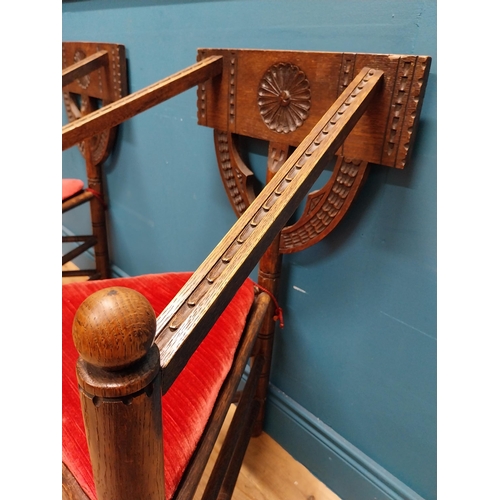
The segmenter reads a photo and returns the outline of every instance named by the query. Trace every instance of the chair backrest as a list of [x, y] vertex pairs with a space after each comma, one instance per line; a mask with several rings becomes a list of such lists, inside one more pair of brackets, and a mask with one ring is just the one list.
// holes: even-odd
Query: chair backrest
[[[62, 42], [62, 58], [63, 72], [62, 76], [63, 96], [67, 116], [70, 123], [98, 109], [122, 98], [128, 93], [126, 71], [125, 47], [120, 44], [85, 42]], [[86, 155], [86, 145], [84, 141], [77, 145], [85, 159], [92, 165], [100, 164], [106, 160], [114, 143], [117, 129], [113, 127], [104, 130], [88, 139], [89, 155]]]

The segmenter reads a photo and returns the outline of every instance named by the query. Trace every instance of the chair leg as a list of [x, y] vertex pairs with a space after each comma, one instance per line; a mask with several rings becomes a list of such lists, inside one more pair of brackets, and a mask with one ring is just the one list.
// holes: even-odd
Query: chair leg
[[107, 233], [105, 208], [100, 200], [94, 197], [90, 202], [92, 229], [93, 235], [95, 236], [97, 241], [94, 250], [96, 269], [100, 276], [100, 279], [105, 279], [110, 277], [110, 271], [107, 236]]
[[[253, 431], [253, 437], [259, 436], [262, 432], [265, 413], [265, 404], [267, 396], [271, 366], [272, 354], [276, 321], [274, 317], [275, 313], [273, 307], [269, 307], [260, 330], [257, 342], [256, 352], [264, 358], [264, 366], [261, 373], [256, 393], [256, 398], [260, 403], [260, 410]], [[279, 251], [279, 245], [280, 239], [278, 235], [265, 253], [261, 260], [258, 275], [258, 284], [276, 297], [278, 295], [282, 263], [282, 255]]]
[[106, 208], [103, 200], [102, 163], [94, 163], [92, 156], [92, 144], [90, 140], [85, 140], [85, 158], [89, 190], [96, 194], [90, 201], [90, 206], [92, 229], [93, 235], [98, 239], [94, 249], [96, 269], [100, 276], [100, 279], [105, 279], [110, 277], [110, 271], [106, 221]]

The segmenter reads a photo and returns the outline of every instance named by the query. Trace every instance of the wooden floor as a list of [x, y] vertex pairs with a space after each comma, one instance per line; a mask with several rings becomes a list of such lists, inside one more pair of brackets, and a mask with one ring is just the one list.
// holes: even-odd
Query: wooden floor
[[[305, 467], [295, 460], [267, 434], [263, 433], [260, 437], [251, 439], [239, 476], [232, 499], [237, 500], [340, 500], [340, 498], [312, 475]], [[193, 500], [201, 500], [200, 492], [207, 481], [225, 435], [234, 411], [234, 404], [227, 417], [196, 494]]]
[[[263, 433], [260, 437], [251, 439], [240, 473], [232, 499], [237, 500], [341, 500], [338, 496], [331, 491], [321, 482], [314, 477], [305, 467], [295, 460], [267, 434]], [[201, 500], [201, 491], [207, 481], [225, 435], [234, 411], [233, 405], [221, 430], [219, 437], [204, 474], [200, 482], [199, 488], [195, 495], [194, 500]], [[62, 283], [86, 280], [86, 278], [65, 278]], [[74, 269], [71, 263], [63, 267], [66, 269]]]

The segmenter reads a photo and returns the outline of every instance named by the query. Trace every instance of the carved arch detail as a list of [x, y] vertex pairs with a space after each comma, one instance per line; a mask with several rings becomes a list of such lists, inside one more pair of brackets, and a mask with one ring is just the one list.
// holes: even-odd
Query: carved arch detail
[[[294, 253], [305, 249], [320, 241], [334, 229], [346, 213], [368, 173], [368, 162], [354, 159], [349, 159], [339, 156], [334, 167], [331, 177], [322, 188], [308, 194], [304, 211], [298, 221], [292, 225], [286, 227], [281, 231], [279, 253]], [[234, 211], [238, 217], [246, 210], [255, 197], [253, 186], [254, 175], [250, 169], [244, 162], [238, 152], [234, 135], [230, 133], [216, 130], [214, 134], [219, 171], [227, 194]], [[281, 164], [287, 158], [282, 158]], [[272, 148], [268, 154], [272, 155]]]
[[346, 213], [365, 179], [368, 172], [368, 162], [354, 159], [349, 159], [339, 156], [336, 162], [332, 175], [327, 183], [321, 189], [308, 194], [304, 212], [298, 221], [294, 224], [286, 227], [282, 230], [280, 238], [280, 253], [294, 253], [305, 249], [320, 241], [334, 229]]
[[253, 189], [254, 176], [253, 172], [249, 169], [241, 158], [236, 147], [234, 135], [229, 132], [214, 130], [214, 137], [216, 153], [220, 175], [226, 192], [234, 211], [238, 217], [246, 210], [255, 197], [254, 187]]

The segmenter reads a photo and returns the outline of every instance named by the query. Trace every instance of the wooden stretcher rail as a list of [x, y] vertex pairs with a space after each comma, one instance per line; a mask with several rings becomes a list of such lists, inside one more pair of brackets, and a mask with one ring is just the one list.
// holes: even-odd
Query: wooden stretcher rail
[[296, 209], [323, 169], [322, 158], [338, 149], [362, 115], [382, 82], [383, 71], [368, 68], [364, 68], [319, 121], [277, 173], [165, 309], [157, 319], [156, 343], [159, 349], [162, 372], [162, 391], [166, 392], [185, 364], [260, 258]]
[[75, 80], [88, 74], [102, 66], [108, 62], [108, 53], [104, 49], [94, 54], [85, 58], [62, 70], [62, 86], [63, 88], [71, 83]]
[[116, 126], [132, 117], [209, 79], [222, 72], [222, 56], [213, 56], [195, 64], [145, 88], [127, 96], [79, 119], [66, 125], [62, 129], [62, 149], [65, 150], [83, 140]]
[[[222, 426], [226, 414], [237, 390], [238, 385], [244, 372], [247, 361], [255, 345], [265, 315], [271, 303], [271, 297], [265, 293], [259, 293], [256, 298], [245, 329], [242, 336], [243, 341], [234, 357], [235, 364], [221, 389], [209, 421], [195, 453], [186, 471], [175, 495], [174, 500], [192, 500]], [[239, 421], [233, 417], [233, 421]]]

